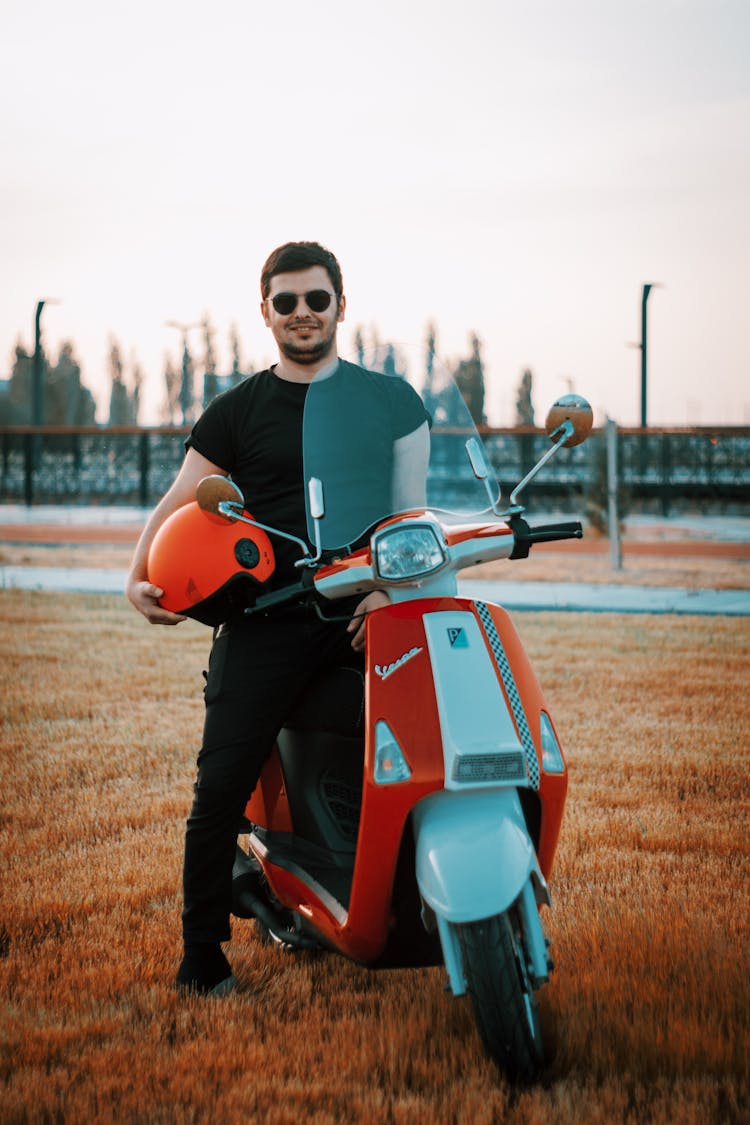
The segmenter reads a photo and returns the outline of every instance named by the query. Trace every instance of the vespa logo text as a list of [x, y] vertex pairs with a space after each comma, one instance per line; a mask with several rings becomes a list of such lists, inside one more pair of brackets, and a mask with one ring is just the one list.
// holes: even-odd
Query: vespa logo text
[[415, 646], [396, 660], [385, 666], [375, 665], [375, 673], [383, 680], [385, 680], [406, 663], [421, 652], [423, 648]]

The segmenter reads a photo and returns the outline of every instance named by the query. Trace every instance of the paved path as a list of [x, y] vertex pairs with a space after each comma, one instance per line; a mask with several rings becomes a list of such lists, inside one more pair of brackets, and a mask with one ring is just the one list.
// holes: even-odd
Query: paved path
[[515, 610], [564, 610], [630, 613], [654, 613], [750, 616], [750, 590], [720, 590], [577, 583], [523, 582], [503, 582], [466, 579], [459, 581], [459, 592], [467, 596], [495, 602]]
[[[699, 590], [683, 588], [574, 583], [510, 582], [465, 579], [459, 581], [459, 592], [464, 595], [501, 604], [514, 610], [537, 610], [574, 611], [750, 616], [750, 590]], [[33, 590], [49, 590], [74, 593], [99, 593], [122, 594], [126, 572], [121, 569], [77, 568], [0, 565], [0, 587]]]

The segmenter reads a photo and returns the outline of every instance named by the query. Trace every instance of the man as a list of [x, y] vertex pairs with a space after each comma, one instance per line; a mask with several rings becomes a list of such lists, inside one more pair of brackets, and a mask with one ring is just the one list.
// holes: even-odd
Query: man
[[[148, 548], [165, 519], [194, 498], [199, 480], [210, 474], [230, 475], [243, 493], [248, 508], [259, 522], [307, 539], [302, 452], [302, 421], [305, 398], [312, 379], [328, 381], [327, 389], [349, 396], [349, 417], [365, 436], [374, 428], [378, 455], [386, 454], [393, 483], [395, 510], [424, 504], [424, 482], [429, 445], [427, 416], [420, 399], [404, 382], [367, 372], [337, 359], [337, 331], [346, 311], [340, 267], [333, 254], [315, 242], [283, 244], [268, 257], [261, 274], [261, 313], [278, 346], [279, 362], [214, 399], [196, 424], [188, 440], [185, 460], [174, 482], [148, 520], [135, 551], [126, 585], [127, 598], [151, 623], [174, 625], [184, 619], [157, 604], [164, 591], [147, 581]], [[348, 663], [364, 648], [365, 614], [387, 603], [385, 592], [373, 591], [351, 608], [350, 623], [322, 622], [310, 609], [235, 617], [215, 631], [205, 691], [206, 716], [193, 802], [185, 839], [183, 932], [185, 952], [177, 977], [178, 987], [204, 994], [223, 995], [237, 984], [220, 944], [230, 938], [231, 877], [239, 819], [283, 722], [311, 677], [327, 666]], [[299, 556], [290, 540], [274, 537], [276, 586], [298, 579], [294, 563]]]

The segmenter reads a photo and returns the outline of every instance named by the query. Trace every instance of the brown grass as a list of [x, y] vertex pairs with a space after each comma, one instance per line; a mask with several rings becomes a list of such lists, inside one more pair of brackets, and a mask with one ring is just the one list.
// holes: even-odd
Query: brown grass
[[2, 542], [0, 530], [0, 565], [45, 566], [117, 568], [127, 569], [133, 554], [133, 544], [118, 544], [98, 543], [82, 544], [50, 543], [42, 545], [34, 544]]
[[290, 957], [258, 945], [251, 923], [236, 922], [230, 953], [242, 990], [223, 1001], [179, 1000], [170, 987], [178, 961], [181, 843], [201, 714], [200, 688], [209, 632], [191, 622], [173, 630], [152, 630], [119, 599], [2, 591], [2, 811], [0, 908], [1, 1122], [556, 1122], [747, 1122], [750, 1118], [750, 987], [747, 962], [750, 908], [750, 817], [747, 683], [750, 670], [750, 627], [745, 619], [556, 614], [522, 614], [516, 617], [567, 746], [571, 772], [570, 800], [553, 881], [554, 909], [547, 917], [557, 969], [543, 997], [543, 1018], [552, 1055], [546, 1078], [536, 1089], [514, 1093], [483, 1057], [468, 1004], [444, 994], [442, 971], [371, 973], [331, 955]]
[[575, 582], [622, 585], [683, 587], [691, 589], [746, 589], [750, 587], [750, 559], [670, 555], [667, 547], [663, 556], [630, 554], [623, 557], [621, 570], [613, 570], [608, 554], [588, 554], [584, 551], [567, 553], [535, 550], [526, 560], [494, 562], [473, 567], [464, 574], [466, 578], [506, 581]]

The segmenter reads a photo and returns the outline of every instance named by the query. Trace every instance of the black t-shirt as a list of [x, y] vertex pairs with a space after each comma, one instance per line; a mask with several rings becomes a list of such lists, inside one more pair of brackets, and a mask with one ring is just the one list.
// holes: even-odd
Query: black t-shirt
[[[246, 509], [260, 522], [308, 540], [306, 517], [302, 444], [304, 406], [309, 385], [282, 380], [271, 369], [256, 373], [214, 399], [194, 426], [186, 444], [228, 473], [244, 494]], [[343, 426], [357, 444], [357, 454], [363, 464], [370, 463], [372, 449], [392, 448], [392, 442], [418, 428], [428, 417], [418, 394], [400, 378], [368, 371], [341, 360], [333, 375], [323, 382], [329, 402], [341, 404]], [[294, 563], [302, 553], [294, 544], [274, 535], [273, 542], [277, 564], [273, 585], [295, 580]]]

